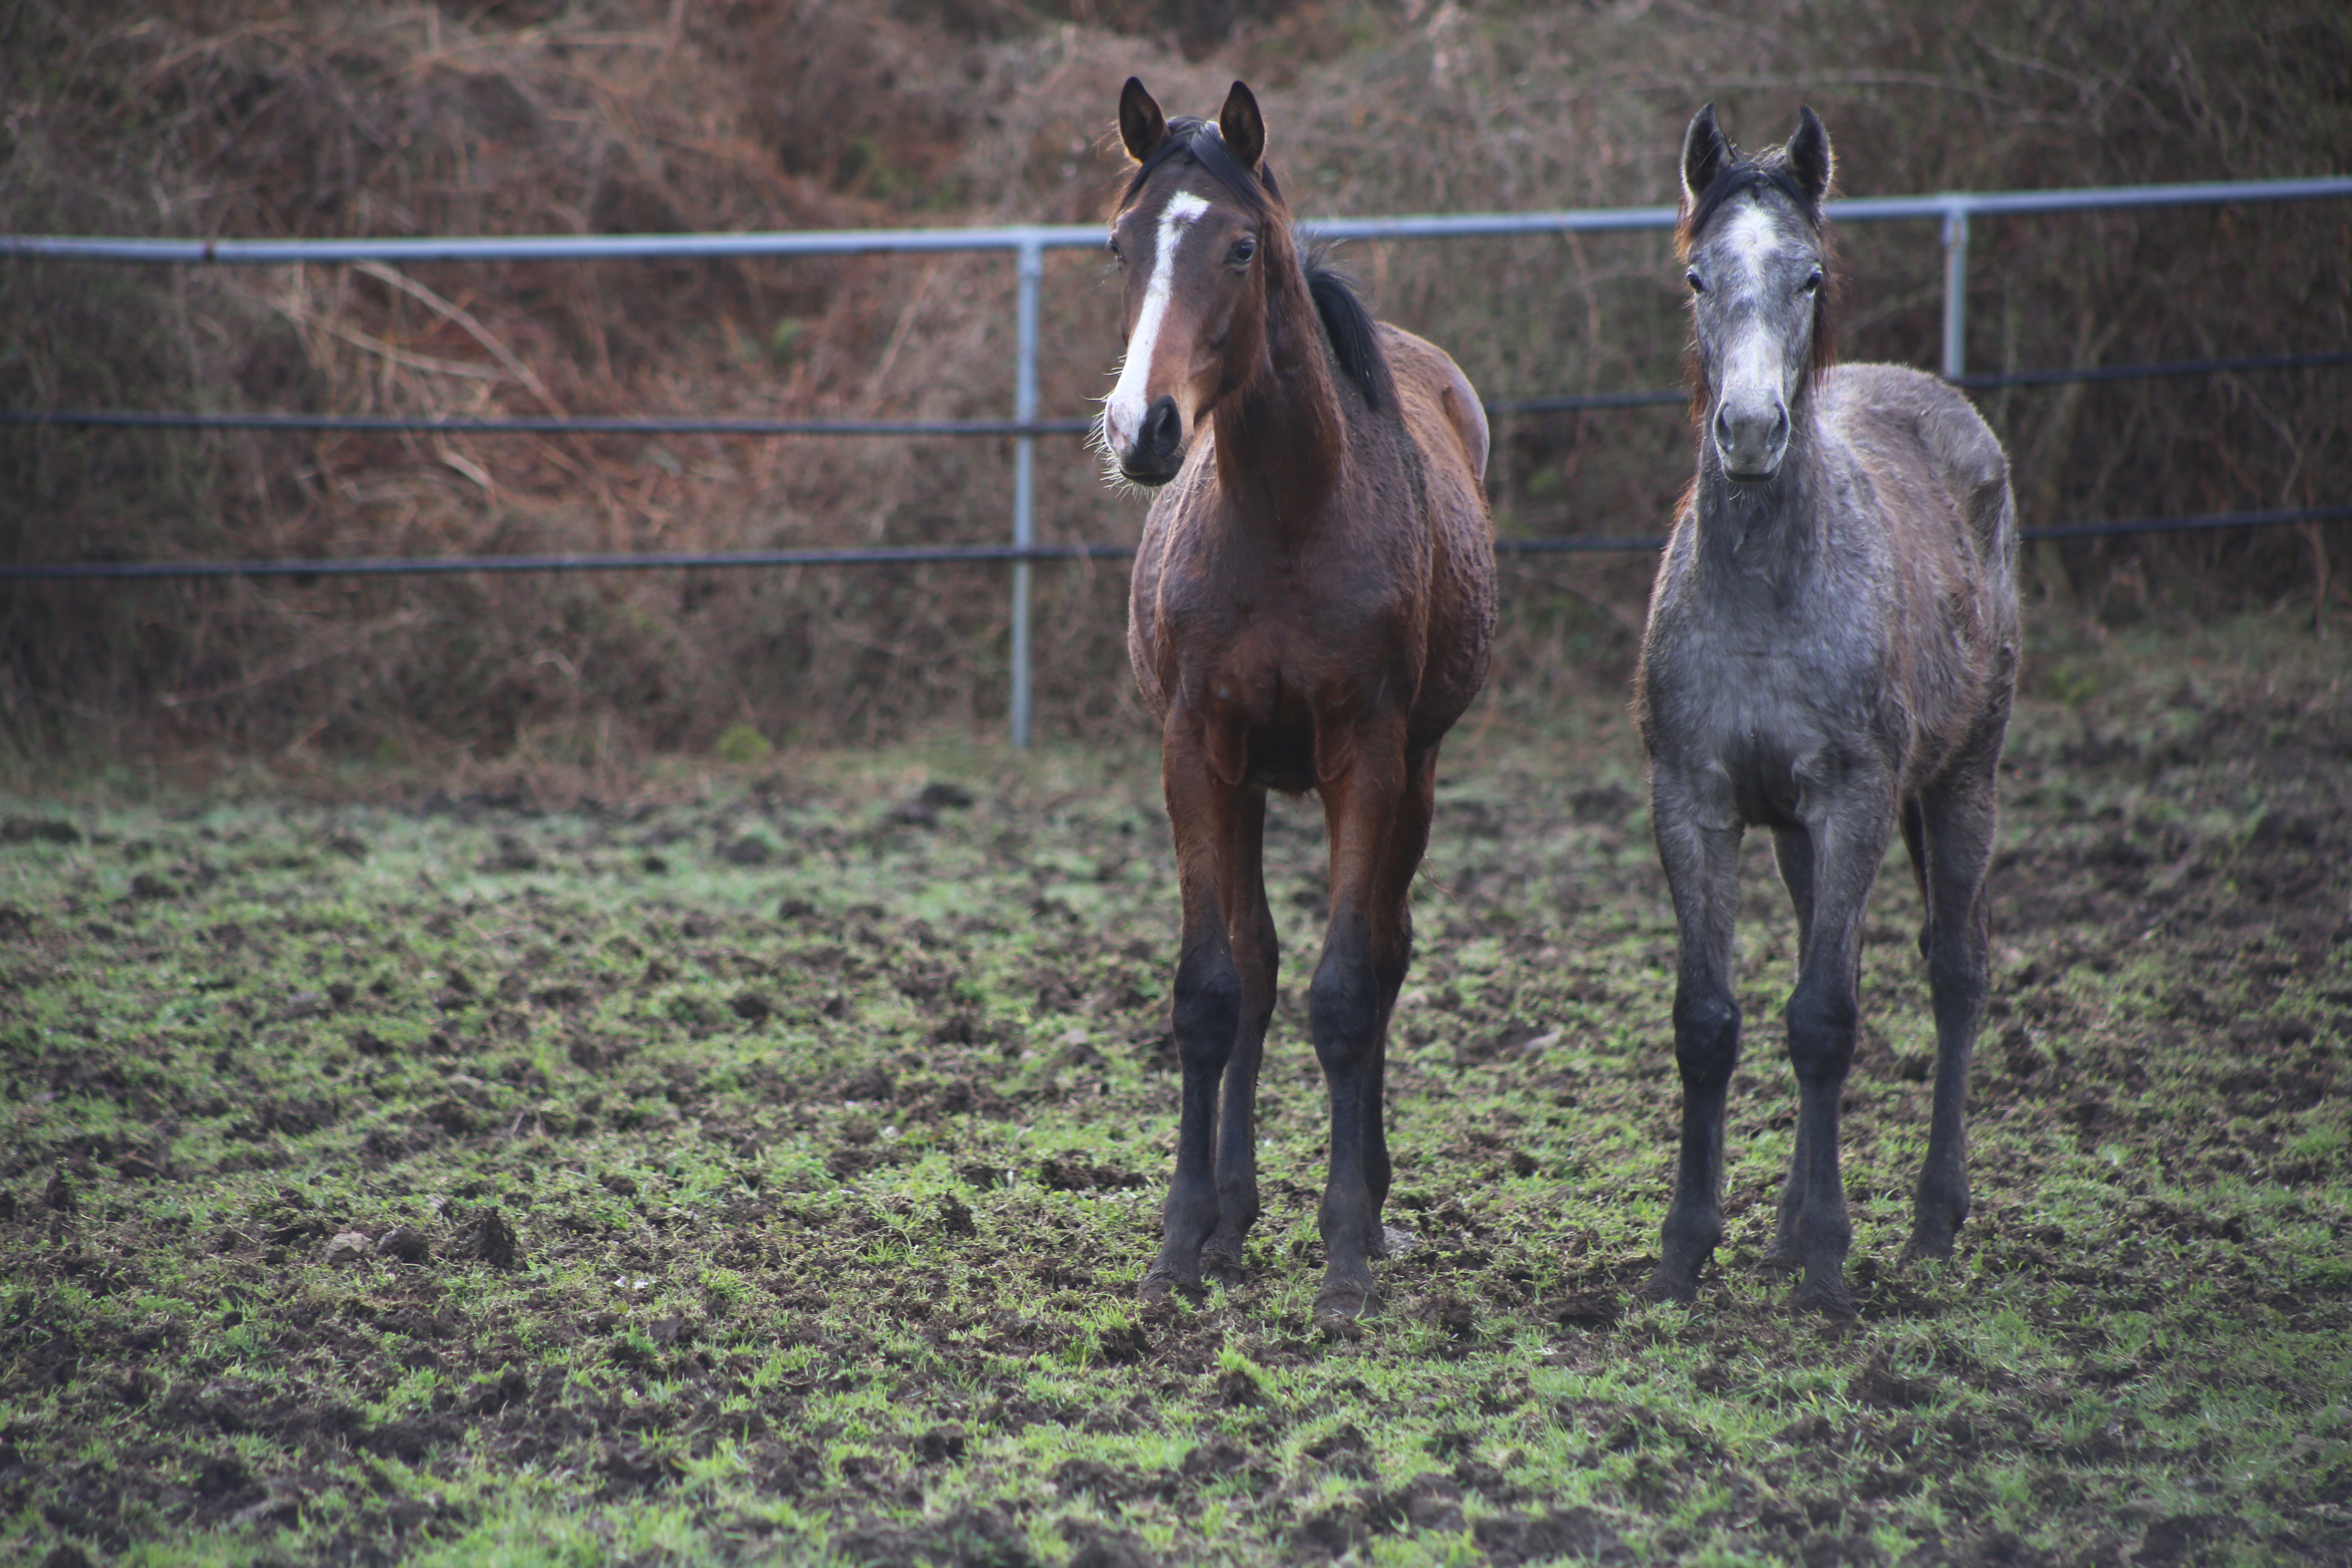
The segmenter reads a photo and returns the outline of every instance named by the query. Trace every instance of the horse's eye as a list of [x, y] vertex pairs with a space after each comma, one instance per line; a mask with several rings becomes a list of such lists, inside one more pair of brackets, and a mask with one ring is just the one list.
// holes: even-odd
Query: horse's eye
[[1824, 280], [1823, 271], [1817, 268], [1809, 274], [1802, 286], [1802, 291], [1808, 295], [1815, 294], [1822, 285]]
[[1255, 256], [1256, 247], [1254, 238], [1244, 237], [1234, 244], [1230, 253], [1230, 261], [1236, 266], [1246, 265]]
[[1124, 266], [1124, 254], [1117, 238], [1113, 237], [1107, 242], [1108, 254], [1114, 262]]
[[1695, 268], [1685, 272], [1685, 280], [1694, 293], [1706, 293], [1706, 287], [1699, 274]]

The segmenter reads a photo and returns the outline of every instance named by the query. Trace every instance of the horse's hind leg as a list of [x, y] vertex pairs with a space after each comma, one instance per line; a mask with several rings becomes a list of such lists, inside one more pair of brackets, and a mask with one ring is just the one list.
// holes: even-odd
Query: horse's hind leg
[[1176, 1167], [1163, 1213], [1163, 1235], [1158, 1257], [1139, 1288], [1144, 1301], [1164, 1300], [1175, 1289], [1199, 1289], [1201, 1248], [1219, 1223], [1219, 1205], [1212, 1163], [1219, 1086], [1234, 1048], [1244, 1011], [1244, 991], [1226, 922], [1232, 847], [1251, 792], [1220, 780], [1208, 764], [1201, 739], [1171, 713], [1163, 743], [1163, 783], [1175, 844], [1182, 903], [1182, 927], [1171, 1014], [1182, 1079]]
[[1926, 854], [1922, 864], [1929, 910], [1924, 940], [1938, 1038], [1928, 1148], [1916, 1195], [1913, 1230], [1904, 1258], [1948, 1257], [1970, 1205], [1966, 1167], [1965, 1103], [1972, 1051], [1989, 986], [1989, 921], [1984, 888], [1996, 822], [1992, 765], [1989, 762], [1922, 795]]
[[1376, 1255], [1386, 1255], [1385, 1233], [1378, 1223], [1391, 1185], [1391, 1167], [1385, 1138], [1384, 1115], [1385, 1049], [1395, 1001], [1407, 973], [1412, 951], [1412, 927], [1410, 904], [1411, 888], [1427, 847], [1432, 820], [1438, 752], [1434, 747], [1408, 760], [1404, 791], [1399, 802], [1380, 873], [1373, 958], [1381, 1007], [1369, 1094], [1364, 1101], [1367, 1185], [1374, 1217], [1372, 1249]]
[[1655, 837], [1675, 908], [1678, 931], [1678, 974], [1673, 1010], [1675, 1054], [1683, 1091], [1682, 1127], [1674, 1196], [1662, 1229], [1660, 1262], [1643, 1290], [1651, 1299], [1695, 1301], [1698, 1277], [1720, 1239], [1724, 1103], [1738, 1056], [1740, 1016], [1730, 982], [1740, 828], [1704, 825], [1684, 789], [1661, 767], [1653, 784]]
[[1842, 1272], [1852, 1237], [1840, 1171], [1839, 1130], [1840, 1102], [1858, 1030], [1857, 981], [1862, 919], [1867, 896], [1895, 827], [1894, 800], [1870, 791], [1865, 784], [1808, 817], [1812, 898], [1799, 978], [1786, 1008], [1789, 1052], [1800, 1098], [1796, 1150], [1784, 1198], [1784, 1220], [1803, 1275], [1790, 1305], [1844, 1316], [1853, 1310]]
[[[1928, 900], [1928, 869], [1925, 822], [1919, 800], [1916, 796], [1903, 803], [1899, 819], [1903, 838], [1924, 908]], [[1927, 957], [1930, 950], [1932, 918], [1924, 920], [1916, 943], [1923, 957]]]
[[1244, 1237], [1260, 1211], [1255, 1168], [1255, 1095], [1265, 1036], [1274, 1005], [1279, 957], [1279, 943], [1263, 886], [1263, 841], [1265, 799], [1263, 790], [1252, 790], [1235, 811], [1224, 889], [1231, 901], [1225, 918], [1241, 988], [1239, 1017], [1233, 1052], [1224, 1071], [1215, 1160], [1217, 1224], [1202, 1251], [1202, 1265], [1208, 1277], [1234, 1284], [1243, 1276]]

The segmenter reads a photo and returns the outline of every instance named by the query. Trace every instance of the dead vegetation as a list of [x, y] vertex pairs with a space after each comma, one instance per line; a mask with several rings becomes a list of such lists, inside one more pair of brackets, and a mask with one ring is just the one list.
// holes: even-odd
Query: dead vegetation
[[[1294, 205], [1311, 214], [1629, 205], [1666, 200], [1678, 129], [1705, 98], [1745, 140], [1777, 138], [1801, 97], [1825, 115], [1849, 195], [2275, 175], [2340, 170], [2352, 145], [2352, 20], [2315, 2], [2227, 14], [2179, 0], [1948, 7], [1577, 5], [1304, 0], [1244, 19], [1223, 0], [948, 0], [559, 4], [163, 6], [19, 0], [5, 13], [0, 225], [5, 230], [229, 237], [608, 232], [1093, 220], [1118, 169], [1103, 136], [1118, 81], [1139, 71], [1171, 106], [1207, 107], [1236, 74], [1260, 88]], [[10, 586], [0, 593], [0, 721], [22, 760], [73, 739], [115, 751], [227, 749], [420, 759], [461, 752], [581, 763], [705, 744], [732, 723], [837, 741], [999, 720], [1007, 601], [1001, 570], [945, 568], [605, 577]], [[998, 417], [1011, 411], [1012, 267], [978, 256], [830, 261], [176, 269], [0, 263], [0, 406], [298, 410], [353, 414]], [[193, 434], [0, 429], [0, 548], [12, 559], [393, 554], [996, 541], [1008, 531], [1011, 452], [1003, 441]], [[2347, 341], [2344, 205], [2131, 212], [1980, 225], [1972, 248], [1972, 366], [2033, 367], [2305, 350]], [[2340, 371], [1988, 394], [1981, 404], [2011, 445], [2028, 522], [2327, 502], [2348, 489]], [[1358, 247], [1349, 262], [1387, 314], [1446, 343], [1491, 397], [1672, 384], [1684, 331], [1661, 237]], [[1674, 410], [1503, 420], [1490, 480], [1506, 532], [1654, 532], [1687, 473], [1686, 437]], [[2072, 546], [2034, 561], [2036, 589], [2110, 618], [2340, 597], [2341, 528]], [[1516, 567], [1493, 702], [1507, 721], [1624, 669], [1649, 563], [1628, 556]], [[1040, 712], [1049, 731], [1097, 735], [1129, 725], [1118, 639], [1123, 573], [1053, 567], [1039, 571]], [[1923, 225], [1846, 230], [1848, 353], [1934, 363], [1938, 255]], [[1092, 257], [1049, 258], [1043, 409], [1082, 413], [1115, 358], [1113, 302]], [[1040, 447], [1040, 535], [1050, 540], [1131, 539], [1138, 509], [1100, 490], [1075, 442]]]

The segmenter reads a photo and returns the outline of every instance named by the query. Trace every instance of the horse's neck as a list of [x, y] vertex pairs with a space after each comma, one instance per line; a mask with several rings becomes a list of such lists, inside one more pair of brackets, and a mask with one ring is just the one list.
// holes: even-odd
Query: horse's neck
[[1345, 415], [1321, 325], [1300, 277], [1293, 298], [1270, 300], [1265, 353], [1257, 372], [1219, 408], [1214, 424], [1220, 478], [1237, 513], [1296, 545], [1315, 527], [1338, 483], [1346, 451]]

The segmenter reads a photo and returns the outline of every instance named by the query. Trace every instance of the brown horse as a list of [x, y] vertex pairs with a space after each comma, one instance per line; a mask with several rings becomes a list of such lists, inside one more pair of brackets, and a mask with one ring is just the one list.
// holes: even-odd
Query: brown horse
[[1161, 489], [1151, 508], [1133, 573], [1129, 647], [1136, 679], [1162, 724], [1164, 789], [1181, 876], [1183, 928], [1171, 1009], [1183, 1079], [1177, 1158], [1158, 1258], [1139, 1287], [1146, 1301], [1240, 1273], [1245, 1233], [1258, 1213], [1253, 1102], [1263, 1040], [1275, 1001], [1278, 952], [1261, 872], [1266, 790], [1318, 793], [1330, 844], [1330, 922], [1309, 992], [1310, 1030], [1331, 1100], [1328, 1177], [1319, 1217], [1328, 1262], [1314, 1316], [1328, 1327], [1355, 1320], [1369, 1307], [1390, 1172], [1381, 1113], [1386, 1027], [1411, 953], [1409, 889], [1427, 843], [1439, 743], [1482, 686], [1496, 616], [1492, 531], [1481, 485], [1488, 436], [1479, 399], [1448, 356], [1419, 338], [1373, 321], [1343, 279], [1300, 247], [1264, 151], [1265, 129], [1254, 95], [1235, 82], [1216, 122], [1167, 119], [1139, 80], [1129, 79], [1119, 105], [1120, 133], [1138, 167], [1116, 209], [1109, 248], [1124, 272], [1125, 361], [1101, 424], [1102, 443], [1125, 480]]
[[1919, 945], [1927, 962], [1938, 1043], [1927, 1151], [1915, 1201], [1909, 1257], [1948, 1257], [1969, 1207], [1963, 1114], [1970, 1056], [1989, 984], [1986, 881], [1995, 825], [1995, 783], [2020, 654], [2016, 515], [2001, 445], [1959, 392], [1903, 366], [1831, 363], [1831, 255], [1822, 205], [1832, 177], [1831, 142], [1809, 108], [1785, 147], [1738, 155], [1707, 105], [1691, 122], [1684, 143], [1681, 250], [1691, 296], [1701, 433], [1697, 468], [1656, 577], [1637, 685], [1637, 710], [1651, 761], [1654, 828], [1679, 925], [1679, 973], [1672, 1016], [1685, 1103], [1676, 1184], [1650, 1294], [1688, 1303], [1722, 1230], [1723, 1119], [1740, 1031], [1731, 969], [1739, 845], [1748, 826], [1769, 827], [1799, 925], [1798, 977], [1784, 1016], [1800, 1103], [1795, 1146], [1767, 1268], [1803, 1274], [1792, 1302], [1842, 1315], [1853, 1310], [1842, 1272], [1852, 1236], [1839, 1166], [1839, 1110], [1860, 1018], [1856, 984], [1864, 904], [1898, 825], [1927, 907]]

